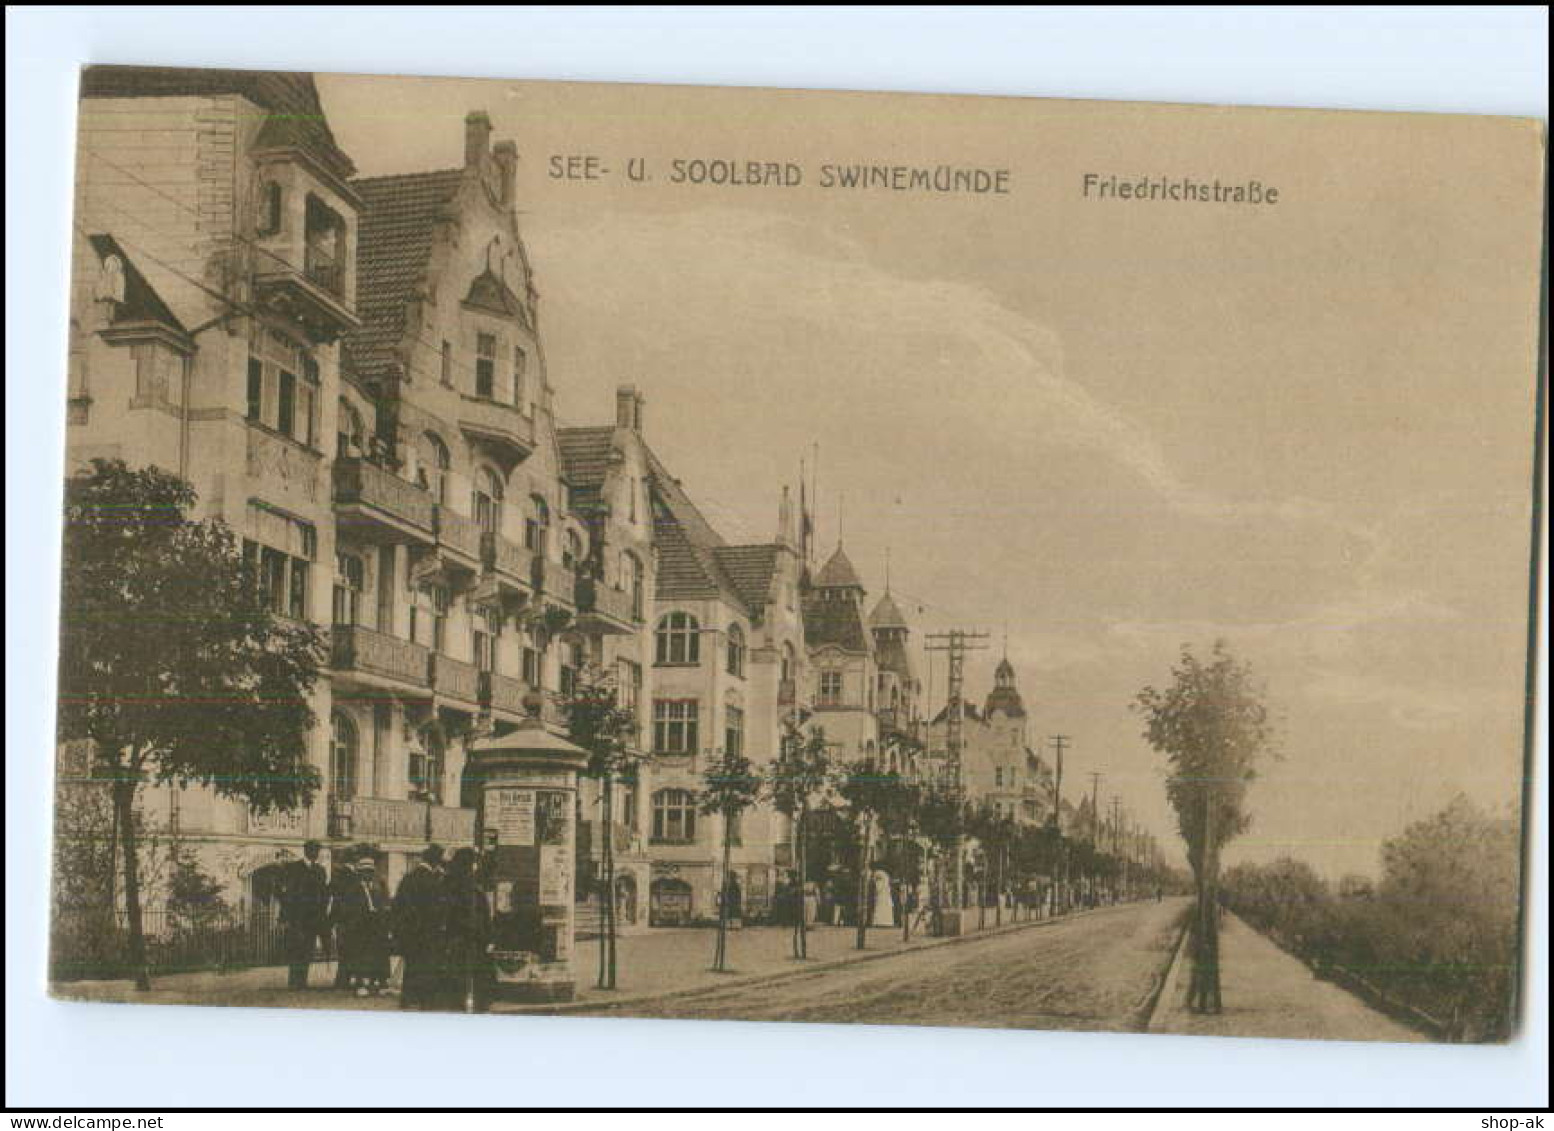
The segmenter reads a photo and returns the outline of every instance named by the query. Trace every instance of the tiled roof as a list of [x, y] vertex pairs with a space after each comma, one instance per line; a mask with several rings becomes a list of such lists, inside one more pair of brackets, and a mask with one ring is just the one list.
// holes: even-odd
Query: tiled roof
[[657, 551], [656, 597], [662, 600], [723, 598], [741, 607], [745, 604], [739, 592], [720, 566], [715, 551], [726, 546], [722, 538], [699, 511], [679, 483], [650, 449], [645, 449], [652, 487], [655, 544]]
[[835, 552], [823, 567], [814, 584], [819, 588], [850, 587], [863, 588], [862, 581], [839, 543]]
[[358, 224], [357, 311], [363, 325], [346, 340], [351, 367], [361, 376], [375, 375], [394, 361], [394, 351], [405, 332], [405, 303], [421, 292], [425, 282], [436, 221], [446, 213], [464, 180], [463, 168], [360, 179], [352, 183], [364, 202]]
[[117, 257], [123, 266], [124, 278], [124, 299], [115, 306], [113, 324], [148, 323], [160, 324], [183, 336], [188, 332], [123, 249], [111, 235], [97, 234], [89, 236], [89, 241], [100, 260], [106, 261], [111, 255]]
[[574, 489], [602, 487], [612, 461], [614, 428], [608, 426], [560, 428], [556, 433], [561, 456], [563, 476]]
[[[967, 700], [963, 700], [963, 720], [982, 722], [982, 716], [975, 704]], [[948, 722], [948, 704], [931, 719], [930, 725], [937, 725]]]
[[869, 618], [870, 627], [876, 629], [906, 629], [910, 627], [891, 594], [887, 591], [875, 606]]
[[255, 143], [258, 147], [293, 146], [306, 150], [342, 181], [354, 173], [354, 164], [338, 146], [329, 127], [311, 74], [273, 71], [109, 65], [96, 65], [83, 68], [81, 84], [82, 97], [160, 97], [240, 94], [270, 113]]
[[754, 609], [769, 603], [772, 582], [781, 548], [773, 544], [718, 547], [713, 551], [714, 557], [747, 606]]
[[1012, 687], [995, 687], [989, 694], [986, 702], [985, 713], [991, 715], [994, 710], [1001, 710], [1010, 717], [1024, 717], [1026, 713], [1018, 690]]
[[864, 624], [860, 608], [857, 602], [849, 599], [828, 600], [813, 596], [805, 600], [803, 607], [806, 644], [813, 647], [834, 645], [850, 652], [867, 653], [873, 650], [871, 637]]

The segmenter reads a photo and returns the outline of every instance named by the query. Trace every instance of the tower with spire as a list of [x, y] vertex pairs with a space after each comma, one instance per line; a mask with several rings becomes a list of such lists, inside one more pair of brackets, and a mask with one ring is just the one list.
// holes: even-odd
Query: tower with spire
[[879, 692], [876, 647], [865, 612], [866, 588], [840, 541], [833, 553], [805, 588], [803, 604], [804, 631], [813, 682], [812, 704], [829, 740], [839, 747], [838, 756], [845, 761], [879, 756], [878, 696]]
[[920, 687], [910, 655], [911, 628], [891, 590], [887, 558], [886, 589], [869, 615], [869, 628], [873, 638], [878, 669], [878, 709], [882, 732], [896, 732], [916, 739], [920, 715]]

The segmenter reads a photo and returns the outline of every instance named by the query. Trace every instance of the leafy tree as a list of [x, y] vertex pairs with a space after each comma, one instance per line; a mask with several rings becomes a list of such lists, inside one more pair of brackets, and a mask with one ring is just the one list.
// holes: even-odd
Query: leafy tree
[[845, 766], [837, 781], [836, 789], [842, 799], [858, 840], [858, 872], [856, 890], [856, 949], [865, 949], [869, 914], [868, 885], [872, 862], [872, 850], [876, 830], [888, 831], [909, 828], [916, 806], [915, 792], [896, 772], [882, 769], [872, 758], [865, 758]]
[[571, 693], [564, 702], [570, 740], [589, 754], [583, 774], [601, 783], [601, 817], [599, 821], [604, 889], [597, 984], [602, 989], [617, 989], [617, 939], [614, 843], [614, 784], [635, 784], [642, 756], [635, 749], [638, 730], [637, 714], [619, 704], [619, 690], [613, 674], [596, 665], [589, 665], [579, 672]]
[[1223, 641], [1217, 641], [1205, 662], [1184, 645], [1170, 685], [1162, 690], [1148, 685], [1138, 693], [1132, 707], [1145, 718], [1144, 736], [1151, 746], [1166, 756], [1172, 770], [1166, 787], [1195, 877], [1198, 897], [1194, 960], [1188, 1006], [1198, 1012], [1220, 1012], [1221, 1006], [1218, 954], [1217, 882], [1221, 847], [1251, 825], [1244, 801], [1257, 759], [1272, 746], [1273, 730], [1262, 685], [1255, 680], [1249, 665], [1236, 659]]
[[932, 848], [933, 876], [930, 889], [933, 930], [943, 932], [941, 914], [944, 904], [945, 871], [946, 857], [958, 850], [967, 826], [967, 810], [955, 790], [944, 783], [934, 783], [920, 788], [916, 804], [916, 825], [919, 835], [926, 839]]
[[129, 960], [138, 988], [149, 989], [134, 816], [138, 792], [145, 781], [210, 787], [220, 796], [245, 801], [256, 813], [307, 805], [319, 786], [319, 774], [307, 761], [307, 739], [315, 718], [307, 700], [324, 660], [323, 635], [315, 626], [277, 619], [266, 604], [229, 528], [217, 521], [193, 521], [187, 516], [196, 499], [192, 486], [159, 468], [131, 469], [121, 461], [94, 460], [89, 469], [67, 480], [64, 532], [59, 738], [92, 740], [93, 775], [109, 783], [117, 820], [129, 930]]
[[808, 939], [804, 893], [808, 875], [808, 819], [815, 802], [829, 787], [832, 771], [829, 759], [829, 751], [823, 727], [806, 731], [807, 712], [798, 711], [783, 720], [779, 760], [773, 765], [767, 791], [774, 807], [792, 821], [796, 870], [799, 877], [793, 938], [793, 956], [801, 960], [808, 957], [807, 943]]
[[755, 774], [751, 762], [740, 754], [724, 752], [705, 771], [700, 808], [703, 814], [720, 816], [723, 831], [721, 887], [718, 897], [718, 924], [712, 970], [726, 972], [727, 930], [733, 897], [738, 885], [732, 873], [732, 849], [735, 829], [742, 813], [756, 803], [762, 791], [762, 779]]

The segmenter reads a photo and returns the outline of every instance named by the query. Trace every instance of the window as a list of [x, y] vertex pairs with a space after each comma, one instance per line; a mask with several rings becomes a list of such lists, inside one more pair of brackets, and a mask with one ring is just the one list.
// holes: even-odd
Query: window
[[[319, 380], [317, 364], [311, 356], [282, 335], [265, 328], [252, 343], [248, 368], [246, 414], [248, 419], [265, 425], [284, 435], [312, 446], [316, 436], [316, 409]], [[268, 403], [268, 392], [274, 389], [274, 404]]]
[[451, 458], [448, 446], [434, 433], [428, 432], [424, 434], [427, 462], [431, 470], [429, 481], [425, 484], [439, 504], [446, 504], [447, 485], [451, 468]]
[[525, 646], [522, 653], [522, 678], [524, 683], [533, 688], [542, 688], [542, 672], [541, 653], [535, 648]]
[[584, 666], [583, 647], [577, 643], [568, 643], [563, 647], [559, 690], [563, 696], [571, 696], [576, 688], [579, 674]]
[[503, 498], [503, 482], [491, 469], [483, 467], [479, 470], [474, 494], [473, 507], [477, 523], [483, 531], [494, 534], [501, 530], [501, 509]]
[[[421, 590], [422, 599], [426, 608], [430, 626], [430, 640], [426, 642], [434, 651], [443, 652], [446, 641], [447, 623], [451, 600], [448, 588], [444, 585], [432, 583], [423, 586]], [[412, 636], [414, 636], [416, 626], [412, 624]]]
[[576, 531], [568, 530], [565, 537], [563, 552], [563, 564], [570, 569], [577, 569], [582, 563], [584, 559], [582, 540]]
[[696, 809], [694, 796], [690, 791], [682, 789], [663, 789], [653, 793], [653, 815], [652, 838], [656, 841], [671, 843], [692, 843], [695, 838]]
[[308, 618], [307, 588], [309, 571], [309, 561], [245, 539], [244, 557], [257, 586], [261, 602], [273, 614], [300, 620]]
[[729, 674], [743, 678], [745, 669], [746, 645], [743, 630], [738, 624], [730, 624], [727, 636], [727, 670]]
[[785, 684], [793, 681], [794, 671], [794, 651], [791, 644], [784, 643], [781, 651], [780, 664], [780, 681]]
[[742, 756], [745, 722], [743, 709], [728, 705], [725, 709], [726, 722], [725, 737], [725, 753], [729, 756]]
[[260, 422], [262, 417], [263, 385], [263, 364], [260, 360], [251, 357], [248, 362], [247, 387], [247, 401], [246, 416], [249, 421]]
[[698, 700], [656, 700], [654, 704], [654, 753], [670, 755], [694, 754], [698, 747]]
[[361, 416], [347, 400], [340, 398], [337, 412], [337, 438], [336, 459], [359, 457], [363, 451], [364, 429]]
[[689, 613], [673, 612], [660, 619], [656, 633], [656, 664], [699, 664], [699, 624]]
[[547, 546], [547, 536], [550, 519], [548, 504], [542, 497], [535, 495], [530, 498], [531, 512], [525, 523], [525, 547], [540, 557], [545, 557]]
[[475, 664], [478, 670], [485, 672], [496, 672], [497, 644], [500, 633], [500, 614], [489, 608], [483, 607], [476, 610], [472, 621], [473, 653]]
[[[642, 682], [642, 669], [640, 665], [629, 660], [619, 659], [617, 663], [617, 699], [619, 707], [630, 712], [637, 721], [640, 728], [640, 709]], [[638, 741], [639, 735], [633, 734], [633, 746]]]
[[354, 554], [338, 553], [336, 557], [336, 573], [333, 591], [333, 623], [340, 625], [355, 625], [358, 621], [360, 597], [364, 587], [364, 568], [362, 559]]
[[995, 787], [1003, 787], [1003, 771], [1002, 767], [995, 767]]
[[347, 715], [336, 710], [331, 717], [332, 730], [330, 754], [330, 786], [333, 797], [340, 799], [350, 799], [356, 795], [359, 746], [357, 728]]
[[632, 616], [639, 621], [644, 617], [645, 597], [645, 573], [642, 563], [635, 555], [628, 552], [623, 559], [626, 577], [626, 585], [631, 597]]
[[411, 800], [425, 800], [437, 805], [441, 800], [441, 792], [445, 761], [445, 742], [440, 730], [434, 727], [430, 727], [421, 733], [422, 750], [411, 750], [408, 766], [408, 774]]
[[271, 181], [264, 184], [261, 190], [259, 212], [258, 235], [272, 235], [281, 232], [283, 223], [283, 189], [279, 183]]
[[441, 343], [441, 363], [440, 380], [442, 385], [449, 387], [453, 386], [453, 346], [451, 342], [444, 339]]
[[493, 397], [497, 344], [495, 335], [480, 332], [477, 336], [476, 382], [475, 393], [477, 397], [489, 399]]
[[515, 346], [513, 358], [513, 404], [521, 410], [527, 412], [525, 401], [526, 381], [527, 355], [522, 346]]
[[820, 673], [819, 694], [819, 703], [823, 706], [837, 706], [841, 704], [843, 692], [843, 680], [841, 671], [824, 671]]

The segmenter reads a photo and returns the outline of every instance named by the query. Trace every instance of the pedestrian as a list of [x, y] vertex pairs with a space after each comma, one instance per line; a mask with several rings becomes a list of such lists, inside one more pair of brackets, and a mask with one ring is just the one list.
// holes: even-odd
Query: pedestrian
[[461, 848], [454, 852], [449, 862], [444, 883], [446, 962], [447, 975], [443, 981], [446, 1008], [468, 1012], [484, 1012], [489, 1004], [494, 978], [491, 960], [491, 911], [489, 901], [479, 881], [476, 852], [471, 848]]
[[331, 949], [336, 967], [334, 982], [334, 989], [346, 990], [350, 988], [350, 972], [351, 960], [347, 953], [349, 944], [341, 924], [340, 913], [350, 889], [356, 882], [355, 861], [341, 852], [332, 852], [330, 884], [330, 911], [328, 929], [331, 939]]
[[340, 965], [347, 987], [360, 998], [387, 991], [389, 973], [387, 927], [385, 902], [377, 879], [375, 864], [369, 856], [345, 867], [334, 915], [340, 947]]
[[285, 869], [280, 894], [280, 915], [289, 967], [288, 988], [296, 990], [307, 989], [309, 971], [317, 942], [326, 937], [329, 903], [329, 885], [324, 868], [318, 861], [321, 845], [310, 839], [303, 846], [304, 859], [290, 863]]
[[446, 964], [446, 908], [444, 903], [443, 848], [435, 844], [428, 847], [400, 882], [393, 904], [394, 931], [402, 959], [401, 1008], [409, 1010], [436, 1008]]

